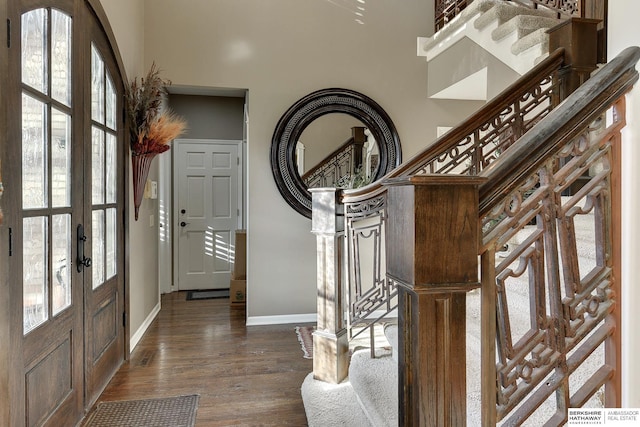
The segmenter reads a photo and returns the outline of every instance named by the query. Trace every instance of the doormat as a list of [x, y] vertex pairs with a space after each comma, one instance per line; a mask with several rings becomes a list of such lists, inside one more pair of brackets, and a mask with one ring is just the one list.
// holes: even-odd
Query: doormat
[[186, 301], [193, 300], [213, 299], [218, 298], [229, 298], [229, 289], [218, 289], [214, 290], [190, 291], [187, 292]]
[[188, 395], [174, 397], [153, 399], [122, 401], [100, 402], [83, 427], [193, 427], [195, 423], [199, 395]]
[[313, 359], [313, 337], [312, 335], [315, 329], [315, 326], [296, 326], [295, 331], [303, 353], [303, 358], [308, 359]]

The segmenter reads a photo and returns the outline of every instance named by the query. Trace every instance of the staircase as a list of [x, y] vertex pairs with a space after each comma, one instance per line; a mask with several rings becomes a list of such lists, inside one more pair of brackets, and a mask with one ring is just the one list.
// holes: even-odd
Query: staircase
[[301, 388], [301, 392], [309, 427], [394, 427], [398, 425], [398, 394], [397, 325], [392, 322], [383, 326], [386, 341], [375, 348], [375, 358], [371, 358], [371, 350], [367, 348], [356, 349], [351, 356], [348, 377], [339, 384], [330, 384], [313, 378], [313, 372], [305, 378]]
[[[573, 17], [554, 28], [549, 37], [549, 53], [534, 58], [535, 66], [467, 119], [379, 180], [358, 190], [320, 189], [313, 194], [312, 228], [318, 243], [318, 322], [314, 340], [314, 374], [306, 378], [302, 391], [309, 425], [420, 426], [498, 425], [565, 425], [570, 407], [618, 407], [621, 403], [621, 302], [620, 209], [621, 133], [626, 124], [625, 95], [637, 82], [640, 47], [629, 47], [590, 76], [596, 68], [597, 21]], [[397, 336], [398, 362], [388, 353], [376, 352], [377, 358], [358, 352], [347, 358], [352, 324], [382, 318], [373, 313], [383, 306], [385, 314], [397, 308], [399, 331], [387, 328], [390, 343]], [[513, 20], [517, 42], [536, 32], [528, 18], [498, 8], [484, 16], [497, 2], [478, 0], [474, 23], [482, 16], [496, 25], [491, 32], [499, 41], [509, 37], [499, 27]], [[397, 391], [397, 412], [392, 411], [393, 397], [377, 398], [389, 389]], [[377, 375], [396, 365], [398, 374]], [[315, 402], [326, 396], [329, 405]]]
[[563, 22], [556, 12], [545, 9], [532, 9], [511, 1], [495, 0], [477, 0], [472, 3], [442, 29], [429, 38], [418, 38], [418, 55], [426, 57], [428, 64], [428, 95], [435, 99], [447, 99], [486, 100], [491, 99], [549, 54], [549, 37], [548, 30]]
[[[398, 325], [393, 321], [382, 326], [386, 340], [377, 344], [374, 359], [369, 348], [356, 349], [351, 356], [348, 378], [339, 384], [331, 384], [314, 379], [312, 373], [307, 376], [302, 384], [301, 391], [309, 427], [355, 426], [360, 427], [394, 427], [398, 425]], [[476, 291], [469, 294], [467, 300], [467, 427], [480, 426], [480, 404], [481, 386], [480, 382], [481, 336], [480, 292]], [[587, 271], [597, 264], [596, 243], [593, 239], [593, 212], [576, 218], [575, 227], [576, 242], [580, 265]], [[516, 291], [510, 295], [509, 306], [512, 310], [511, 327], [515, 330], [528, 329], [530, 316], [530, 297], [527, 277], [518, 277], [509, 285]], [[536, 225], [529, 225], [510, 239], [496, 257], [498, 261], [506, 260], [515, 248], [523, 244], [536, 229]], [[582, 369], [586, 372], [594, 370], [604, 361], [604, 352], [599, 349]], [[546, 405], [538, 419], [529, 419], [531, 425], [541, 424], [556, 409], [551, 405]], [[603, 404], [603, 393], [597, 393], [583, 406], [587, 408], [601, 408]], [[565, 196], [562, 200], [567, 204], [571, 197]]]

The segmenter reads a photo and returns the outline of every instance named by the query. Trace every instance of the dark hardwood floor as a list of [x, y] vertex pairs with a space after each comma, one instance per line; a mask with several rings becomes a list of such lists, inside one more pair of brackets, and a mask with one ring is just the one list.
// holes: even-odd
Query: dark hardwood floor
[[247, 426], [306, 426], [307, 422], [300, 393], [301, 384], [306, 375], [312, 371], [312, 361], [303, 357], [294, 329], [296, 325], [245, 326], [245, 309], [229, 307], [229, 299], [186, 301], [186, 292], [177, 292], [162, 296], [162, 309], [132, 354], [129, 362], [124, 363], [97, 402], [195, 394], [200, 394], [196, 423], [197, 427], [238, 425]]

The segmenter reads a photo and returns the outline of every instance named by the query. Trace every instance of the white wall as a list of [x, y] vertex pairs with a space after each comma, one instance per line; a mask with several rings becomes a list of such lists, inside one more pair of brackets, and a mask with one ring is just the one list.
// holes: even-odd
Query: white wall
[[[623, 406], [636, 408], [640, 408], [640, 365], [636, 362], [640, 351], [640, 335], [637, 324], [638, 318], [635, 312], [640, 304], [640, 272], [637, 267], [640, 256], [640, 225], [637, 220], [640, 209], [640, 153], [640, 86], [637, 82], [634, 88], [627, 98], [627, 127], [623, 134], [623, 226], [623, 266], [622, 295], [623, 323], [622, 327], [623, 345]], [[636, 0], [609, 0], [608, 33], [608, 57], [612, 58], [625, 48], [632, 45], [640, 46], [640, 32], [636, 31], [638, 17], [640, 13], [640, 3]]]
[[269, 160], [271, 138], [278, 119], [296, 100], [315, 90], [332, 87], [343, 87], [361, 92], [375, 100], [389, 113], [399, 132], [405, 159], [434, 139], [436, 125], [452, 125], [472, 112], [480, 104], [428, 100], [426, 96], [427, 69], [425, 59], [417, 57], [415, 51], [416, 37], [428, 35], [433, 25], [432, 3], [424, 0], [380, 0], [364, 3], [363, 24], [355, 22], [356, 0], [338, 2], [325, 0], [145, 0], [145, 65], [155, 61], [175, 85], [211, 87], [244, 88], [249, 90], [248, 191], [248, 318], [316, 313], [315, 264], [315, 238], [310, 232], [310, 221], [295, 212], [281, 197], [275, 185]]
[[[130, 274], [129, 278], [130, 332], [135, 342], [140, 336], [141, 329], [150, 319], [159, 308], [158, 267], [158, 213], [157, 200], [143, 200], [140, 210], [139, 221], [134, 221], [132, 184], [130, 180], [129, 184], [129, 202], [130, 206], [129, 219]], [[143, 76], [147, 70], [144, 61], [144, 0], [100, 0], [106, 13], [115, 36], [128, 79]], [[154, 161], [148, 178], [158, 180], [158, 161]], [[130, 160], [127, 156], [127, 165], [131, 179]], [[150, 216], [153, 216], [153, 226], [150, 226]]]

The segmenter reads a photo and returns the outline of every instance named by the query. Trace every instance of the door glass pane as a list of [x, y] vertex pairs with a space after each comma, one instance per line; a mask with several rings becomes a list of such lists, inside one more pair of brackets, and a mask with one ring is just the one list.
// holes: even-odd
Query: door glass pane
[[111, 78], [107, 72], [106, 87], [106, 126], [113, 130], [116, 130], [116, 110], [117, 106], [116, 99], [116, 93]]
[[51, 148], [52, 198], [52, 207], [66, 207], [70, 206], [70, 182], [71, 167], [70, 156], [71, 134], [71, 117], [68, 115], [52, 107], [52, 123], [51, 135], [52, 141]]
[[96, 48], [92, 44], [92, 77], [91, 90], [92, 96], [91, 100], [92, 110], [92, 119], [97, 122], [104, 124], [105, 117], [104, 104], [104, 89], [105, 85], [104, 72], [104, 64]]
[[53, 274], [52, 291], [52, 313], [54, 316], [66, 308], [71, 305], [71, 235], [71, 216], [67, 214], [52, 216], [52, 246], [51, 250]]
[[47, 217], [32, 217], [23, 219], [23, 323], [25, 335], [48, 319], [47, 272]]
[[22, 15], [22, 50], [21, 54], [22, 64], [22, 82], [44, 93], [48, 93], [47, 58], [47, 13], [46, 9], [36, 9]]
[[106, 138], [106, 203], [116, 203], [117, 180], [116, 171], [117, 159], [116, 136], [112, 134], [107, 133]]
[[52, 53], [51, 57], [52, 97], [65, 105], [70, 106], [71, 92], [71, 18], [67, 15], [53, 9], [51, 13], [52, 29], [51, 42]]
[[117, 270], [116, 257], [117, 244], [116, 243], [116, 208], [110, 208], [106, 210], [106, 278], [107, 280], [116, 275]]
[[46, 172], [47, 156], [46, 123], [46, 105], [23, 92], [22, 97], [22, 185], [23, 209], [40, 208], [47, 206], [47, 176]]
[[104, 267], [105, 239], [104, 210], [94, 210], [92, 213], [92, 265], [91, 269], [93, 273], [92, 280], [93, 290], [104, 283]]
[[94, 126], [92, 129], [92, 204], [103, 204], [105, 199], [104, 155], [105, 145], [104, 136], [104, 132]]

